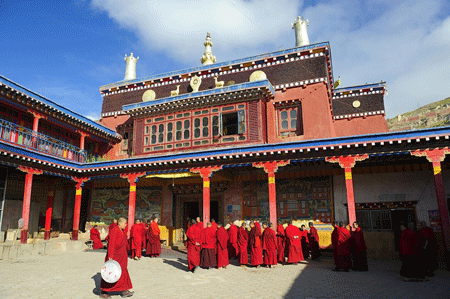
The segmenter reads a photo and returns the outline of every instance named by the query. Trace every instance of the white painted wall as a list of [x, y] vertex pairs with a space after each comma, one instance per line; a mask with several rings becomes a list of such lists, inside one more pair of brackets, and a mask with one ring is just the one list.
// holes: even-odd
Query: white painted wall
[[[391, 173], [357, 174], [353, 174], [355, 201], [356, 203], [367, 202], [379, 202], [379, 195], [388, 194], [405, 194], [405, 201], [418, 201], [416, 209], [418, 221], [425, 220], [429, 226], [428, 210], [434, 210], [438, 209], [437, 204], [432, 171], [417, 171], [415, 172]], [[333, 176], [333, 189], [335, 212], [335, 220], [343, 220], [347, 219], [347, 208], [343, 204], [347, 202], [345, 180], [344, 175]], [[443, 171], [444, 185], [447, 196], [450, 196], [450, 171]]]

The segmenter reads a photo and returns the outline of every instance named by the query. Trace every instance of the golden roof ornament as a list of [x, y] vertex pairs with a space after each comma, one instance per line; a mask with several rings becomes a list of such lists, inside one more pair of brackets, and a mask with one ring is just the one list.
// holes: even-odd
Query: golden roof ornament
[[202, 66], [203, 65], [207, 65], [214, 64], [216, 61], [216, 57], [213, 55], [211, 47], [213, 46], [213, 44], [211, 40], [210, 32], [207, 32], [207, 35], [205, 43], [204, 41], [205, 51], [201, 59]]

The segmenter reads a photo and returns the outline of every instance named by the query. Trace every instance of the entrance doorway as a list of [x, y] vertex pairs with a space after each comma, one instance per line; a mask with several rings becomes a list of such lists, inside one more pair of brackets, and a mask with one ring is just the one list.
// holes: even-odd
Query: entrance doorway
[[184, 208], [183, 227], [186, 231], [188, 227], [191, 220], [191, 219], [195, 219], [200, 216], [200, 212], [199, 203], [198, 201], [194, 201], [190, 202], [184, 202]]
[[217, 222], [215, 223], [220, 222], [219, 215], [219, 202], [217, 201], [211, 201], [210, 204], [210, 219], [213, 219]]

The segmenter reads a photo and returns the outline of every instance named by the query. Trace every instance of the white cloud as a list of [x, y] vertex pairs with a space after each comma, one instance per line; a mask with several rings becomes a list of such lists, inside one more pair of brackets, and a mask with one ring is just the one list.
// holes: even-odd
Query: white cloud
[[89, 112], [84, 116], [87, 118], [93, 121], [98, 121], [100, 118], [100, 114], [97, 112], [95, 111], [91, 111]]
[[290, 48], [295, 45], [294, 33], [290, 25], [299, 14], [310, 20], [309, 37], [312, 43], [330, 40], [332, 52], [334, 75], [341, 75], [343, 86], [358, 85], [386, 80], [389, 96], [385, 100], [388, 117], [417, 108], [417, 104], [423, 105], [450, 96], [449, 72], [450, 58], [450, 22], [448, 1], [442, 0], [416, 1], [347, 1], [320, 3], [300, 11], [303, 2], [292, 0], [216, 0], [197, 0], [137, 1], [93, 0], [92, 6], [105, 12], [122, 26], [137, 34], [152, 52], [162, 52], [174, 59], [192, 66], [200, 65], [199, 60], [204, 50], [203, 44], [206, 31], [210, 31], [214, 45], [213, 51], [219, 62], [277, 50], [281, 47]]

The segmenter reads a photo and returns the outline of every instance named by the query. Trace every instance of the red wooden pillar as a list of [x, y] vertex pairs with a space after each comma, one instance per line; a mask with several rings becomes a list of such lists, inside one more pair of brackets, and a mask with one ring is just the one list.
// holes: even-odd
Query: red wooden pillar
[[[434, 177], [434, 182], [439, 214], [439, 218], [440, 220], [444, 238], [444, 243], [446, 251], [447, 259], [449, 254], [450, 248], [450, 222], [449, 215], [445, 193], [442, 174], [441, 169], [441, 163], [444, 159], [446, 154], [450, 153], [450, 149], [446, 148], [441, 149], [437, 148], [433, 149], [418, 150], [410, 153], [415, 156], [422, 156], [426, 157], [428, 161], [432, 163], [433, 167]], [[450, 265], [447, 265], [448, 270], [450, 267]]]
[[367, 159], [370, 157], [366, 154], [362, 155], [347, 156], [331, 157], [327, 157], [326, 160], [327, 162], [338, 163], [344, 169], [345, 173], [346, 191], [347, 195], [348, 215], [348, 220], [351, 227], [356, 220], [356, 216], [354, 195], [352, 173], [352, 169], [357, 161], [362, 161]]
[[261, 162], [253, 163], [253, 166], [259, 168], [264, 168], [264, 170], [268, 175], [269, 200], [269, 206], [270, 222], [276, 225], [277, 221], [276, 197], [275, 174], [280, 166], [284, 166], [289, 164], [291, 162], [288, 160], [284, 161], [277, 161]]
[[[36, 112], [32, 112], [33, 116], [34, 116], [33, 123], [33, 131], [34, 131], [33, 135], [36, 135], [38, 132], [39, 125], [39, 121], [41, 118], [45, 118], [45, 116], [40, 114]], [[36, 143], [37, 140], [36, 137], [33, 137], [32, 140], [32, 145], [35, 147], [39, 146]]]
[[51, 223], [53, 206], [54, 194], [54, 182], [50, 180], [49, 181], [49, 188], [47, 200], [47, 205], [46, 214], [45, 225], [44, 240], [48, 240], [50, 239], [50, 235]]
[[131, 228], [134, 224], [135, 216], [136, 190], [136, 185], [139, 180], [139, 177], [145, 175], [145, 171], [140, 173], [122, 174], [121, 176], [122, 178], [126, 178], [130, 184], [129, 195], [128, 219], [128, 228], [127, 235], [128, 239], [130, 238], [130, 234]]
[[75, 197], [74, 214], [73, 223], [72, 240], [78, 240], [79, 229], [80, 213], [81, 206], [82, 192], [82, 188], [85, 182], [89, 180], [89, 178], [77, 178], [73, 177], [73, 179], [76, 183], [76, 192]]
[[43, 173], [43, 171], [36, 169], [20, 166], [18, 169], [26, 173], [25, 180], [24, 192], [23, 203], [22, 214], [22, 218], [24, 222], [23, 226], [21, 230], [21, 240], [20, 238], [22, 244], [26, 244], [27, 242], [29, 222], [30, 207], [31, 199], [32, 186], [33, 174], [38, 175]]
[[205, 228], [207, 224], [210, 220], [210, 179], [214, 171], [216, 171], [222, 169], [222, 166], [210, 166], [206, 167], [192, 168], [190, 171], [193, 173], [199, 173], [203, 180], [203, 224]]
[[89, 135], [88, 134], [81, 132], [80, 133], [80, 147], [79, 145], [80, 149], [84, 150], [85, 148], [85, 137]]

